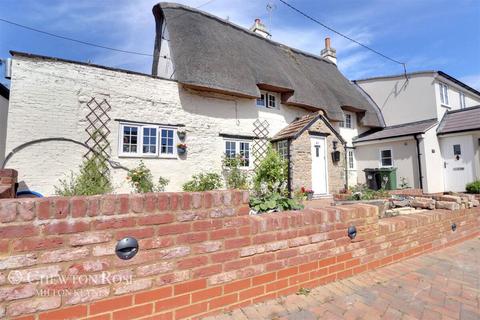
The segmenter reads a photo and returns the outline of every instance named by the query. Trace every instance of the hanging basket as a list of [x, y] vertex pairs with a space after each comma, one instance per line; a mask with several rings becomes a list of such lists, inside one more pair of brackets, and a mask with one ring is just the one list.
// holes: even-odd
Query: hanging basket
[[177, 136], [178, 134], [179, 139], [183, 141], [185, 139], [186, 135], [186, 131], [177, 131]]

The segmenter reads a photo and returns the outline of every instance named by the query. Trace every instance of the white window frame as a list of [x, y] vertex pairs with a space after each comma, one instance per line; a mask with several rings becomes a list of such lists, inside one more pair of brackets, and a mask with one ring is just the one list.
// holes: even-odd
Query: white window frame
[[354, 150], [352, 149], [347, 149], [347, 154], [348, 170], [355, 170], [355, 157]]
[[[119, 125], [118, 148], [118, 153], [119, 157], [151, 158], [178, 158], [177, 149], [177, 128], [173, 127], [168, 127], [156, 125], [148, 124], [137, 123], [121, 122]], [[124, 152], [123, 147], [124, 127], [136, 127], [138, 135], [137, 136], [137, 152]], [[156, 153], [143, 153], [143, 128], [151, 128], [156, 129]], [[169, 154], [161, 153], [161, 129], [172, 130], [173, 132], [173, 154]]]
[[282, 158], [286, 160], [288, 157], [288, 150], [289, 146], [288, 144], [288, 140], [278, 140], [276, 144], [276, 149], [278, 153]]
[[460, 109], [465, 109], [466, 107], [465, 97], [465, 93], [461, 92], [459, 92], [460, 105]]
[[[256, 106], [268, 109], [280, 110], [279, 103], [279, 99], [277, 99], [277, 95], [274, 93], [265, 91], [261, 91], [261, 97], [256, 99]], [[270, 106], [272, 101], [274, 105], [275, 106]], [[263, 101], [263, 104], [258, 102], [260, 102]]]
[[252, 168], [253, 157], [252, 156], [252, 140], [226, 138], [226, 139], [223, 140], [223, 153], [225, 157], [226, 155], [226, 142], [235, 143], [235, 156], [240, 154], [240, 144], [243, 143], [248, 143], [249, 149], [248, 147], [249, 157], [249, 165], [247, 166], [240, 166], [241, 169], [248, 169]]
[[[343, 121], [339, 121], [341, 122], [339, 124], [340, 128], [350, 129], [354, 129], [354, 114], [349, 112], [344, 112], [343, 115]], [[347, 126], [347, 114], [350, 120], [350, 124], [351, 125]]]
[[[394, 162], [393, 151], [391, 148], [383, 148], [385, 149], [380, 149], [379, 153], [379, 157], [380, 167], [383, 168], [390, 168], [394, 166]], [[390, 153], [391, 165], [383, 165], [383, 161], [382, 152], [385, 151], [390, 151]]]
[[448, 85], [442, 82], [439, 82], [440, 90], [440, 94], [441, 104], [447, 106], [449, 106], [448, 91]]
[[258, 97], [256, 100], [256, 106], [259, 107], [266, 107], [266, 104], [268, 95], [266, 93], [262, 92], [261, 91], [261, 95], [259, 99]]

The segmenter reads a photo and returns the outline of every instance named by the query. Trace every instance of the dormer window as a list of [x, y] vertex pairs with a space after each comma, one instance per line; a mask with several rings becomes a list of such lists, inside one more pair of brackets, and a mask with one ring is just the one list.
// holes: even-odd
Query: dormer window
[[260, 98], [257, 98], [256, 103], [257, 107], [264, 107], [274, 109], [278, 109], [277, 104], [276, 96], [272, 93], [268, 92], [262, 92]]
[[353, 129], [353, 115], [350, 113], [344, 113], [344, 120], [340, 122], [340, 127], [342, 128], [346, 128]]
[[276, 108], [276, 103], [275, 96], [270, 94], [268, 96], [268, 108]]
[[441, 103], [448, 106], [449, 105], [448, 94], [448, 87], [447, 85], [443, 83], [439, 83], [440, 89], [440, 93]]

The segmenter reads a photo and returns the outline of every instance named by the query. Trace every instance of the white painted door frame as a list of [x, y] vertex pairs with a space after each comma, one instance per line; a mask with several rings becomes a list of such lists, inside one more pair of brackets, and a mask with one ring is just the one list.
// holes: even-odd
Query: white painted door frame
[[327, 148], [326, 138], [318, 136], [310, 136], [311, 146], [311, 171], [312, 189], [315, 195], [324, 195], [328, 194], [328, 181]]
[[444, 163], [443, 171], [444, 173], [444, 183], [445, 191], [465, 191], [466, 184], [474, 180], [474, 163], [475, 159], [472, 136], [468, 135], [460, 136], [440, 137], [440, 143], [442, 155]]

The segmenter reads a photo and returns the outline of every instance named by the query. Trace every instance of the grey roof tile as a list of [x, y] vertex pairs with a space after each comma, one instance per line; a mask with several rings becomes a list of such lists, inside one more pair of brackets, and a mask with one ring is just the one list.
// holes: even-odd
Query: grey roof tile
[[367, 141], [378, 140], [386, 139], [417, 134], [424, 133], [431, 128], [438, 122], [437, 119], [429, 119], [416, 122], [408, 123], [386, 127], [381, 130], [371, 130], [360, 135], [356, 138], [354, 138], [354, 143]]
[[445, 134], [450, 133], [467, 131], [480, 130], [480, 105], [476, 106], [459, 110], [450, 111], [445, 114], [437, 130], [437, 134]]

